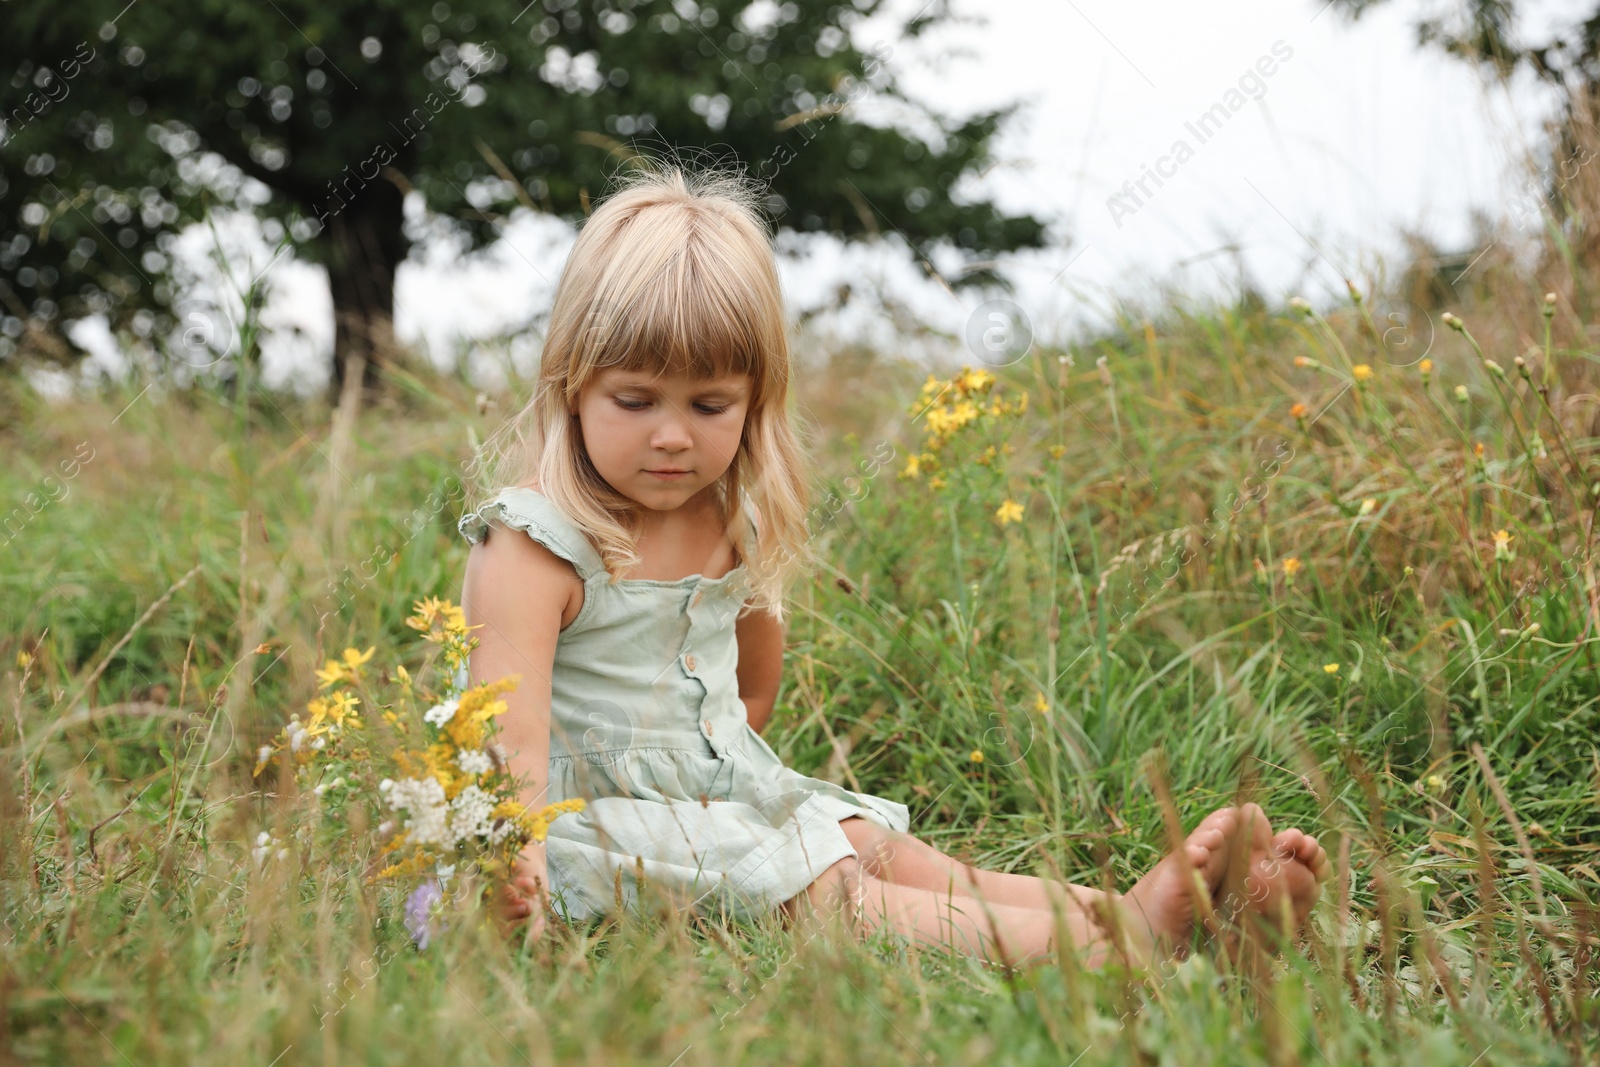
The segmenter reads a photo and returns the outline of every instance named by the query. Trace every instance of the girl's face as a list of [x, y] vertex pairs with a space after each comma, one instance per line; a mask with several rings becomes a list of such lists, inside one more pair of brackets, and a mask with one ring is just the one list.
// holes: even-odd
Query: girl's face
[[644, 507], [659, 511], [675, 510], [700, 491], [716, 483], [733, 462], [741, 439], [752, 387], [749, 374], [706, 378], [609, 369], [599, 372], [579, 394], [577, 409], [584, 447], [597, 471], [613, 489]]

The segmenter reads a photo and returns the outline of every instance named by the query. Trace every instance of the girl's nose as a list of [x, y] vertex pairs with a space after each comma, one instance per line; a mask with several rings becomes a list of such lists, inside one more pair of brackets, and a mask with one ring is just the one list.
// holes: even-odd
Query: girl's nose
[[669, 411], [652, 435], [651, 441], [652, 447], [664, 451], [680, 451], [690, 447], [693, 440], [690, 430], [685, 420], [675, 412]]

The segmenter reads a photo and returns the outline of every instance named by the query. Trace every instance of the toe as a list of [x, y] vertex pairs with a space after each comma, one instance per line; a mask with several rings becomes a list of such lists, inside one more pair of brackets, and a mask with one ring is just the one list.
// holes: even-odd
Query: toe
[[1309, 864], [1308, 864], [1319, 882], [1326, 881], [1332, 874], [1332, 865], [1325, 850], [1320, 845], [1315, 849], [1315, 854]]
[[1258, 804], [1251, 802], [1240, 806], [1240, 821], [1245, 830], [1245, 837], [1259, 847], [1267, 846], [1271, 836], [1270, 824], [1263, 809]]
[[1301, 860], [1310, 866], [1320, 850], [1320, 846], [1313, 836], [1302, 833], [1302, 840], [1297, 854]]

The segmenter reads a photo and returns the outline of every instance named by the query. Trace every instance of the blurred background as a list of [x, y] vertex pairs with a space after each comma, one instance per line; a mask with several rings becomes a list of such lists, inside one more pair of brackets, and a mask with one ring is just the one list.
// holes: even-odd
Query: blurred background
[[335, 352], [375, 344], [368, 363], [410, 359], [492, 390], [533, 368], [542, 320], [577, 222], [632, 152], [743, 165], [770, 187], [791, 309], [822, 346], [854, 341], [942, 362], [962, 359], [962, 326], [980, 302], [1007, 294], [1038, 338], [1062, 345], [1172, 302], [1343, 298], [1345, 278], [1388, 288], [1417, 263], [1454, 281], [1492, 246], [1506, 255], [1560, 217], [1563, 114], [1593, 82], [1593, 3], [1448, 4], [1241, 0], [1217, 4], [1067, 2], [645, 3], [201, 3], [175, 16], [146, 1], [73, 4], [8, 3], [0, 66], [9, 71], [0, 144], [0, 359], [48, 392], [177, 357], [179, 376], [233, 377], [244, 319], [260, 324], [245, 353], [267, 388], [311, 395], [338, 386]]

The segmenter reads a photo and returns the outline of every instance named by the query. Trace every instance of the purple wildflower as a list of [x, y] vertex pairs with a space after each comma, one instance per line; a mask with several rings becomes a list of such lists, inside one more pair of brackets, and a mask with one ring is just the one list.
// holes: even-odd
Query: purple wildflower
[[433, 907], [443, 898], [439, 882], [433, 878], [429, 878], [418, 886], [408, 897], [404, 911], [404, 923], [418, 949], [425, 951], [435, 930], [432, 915]]

